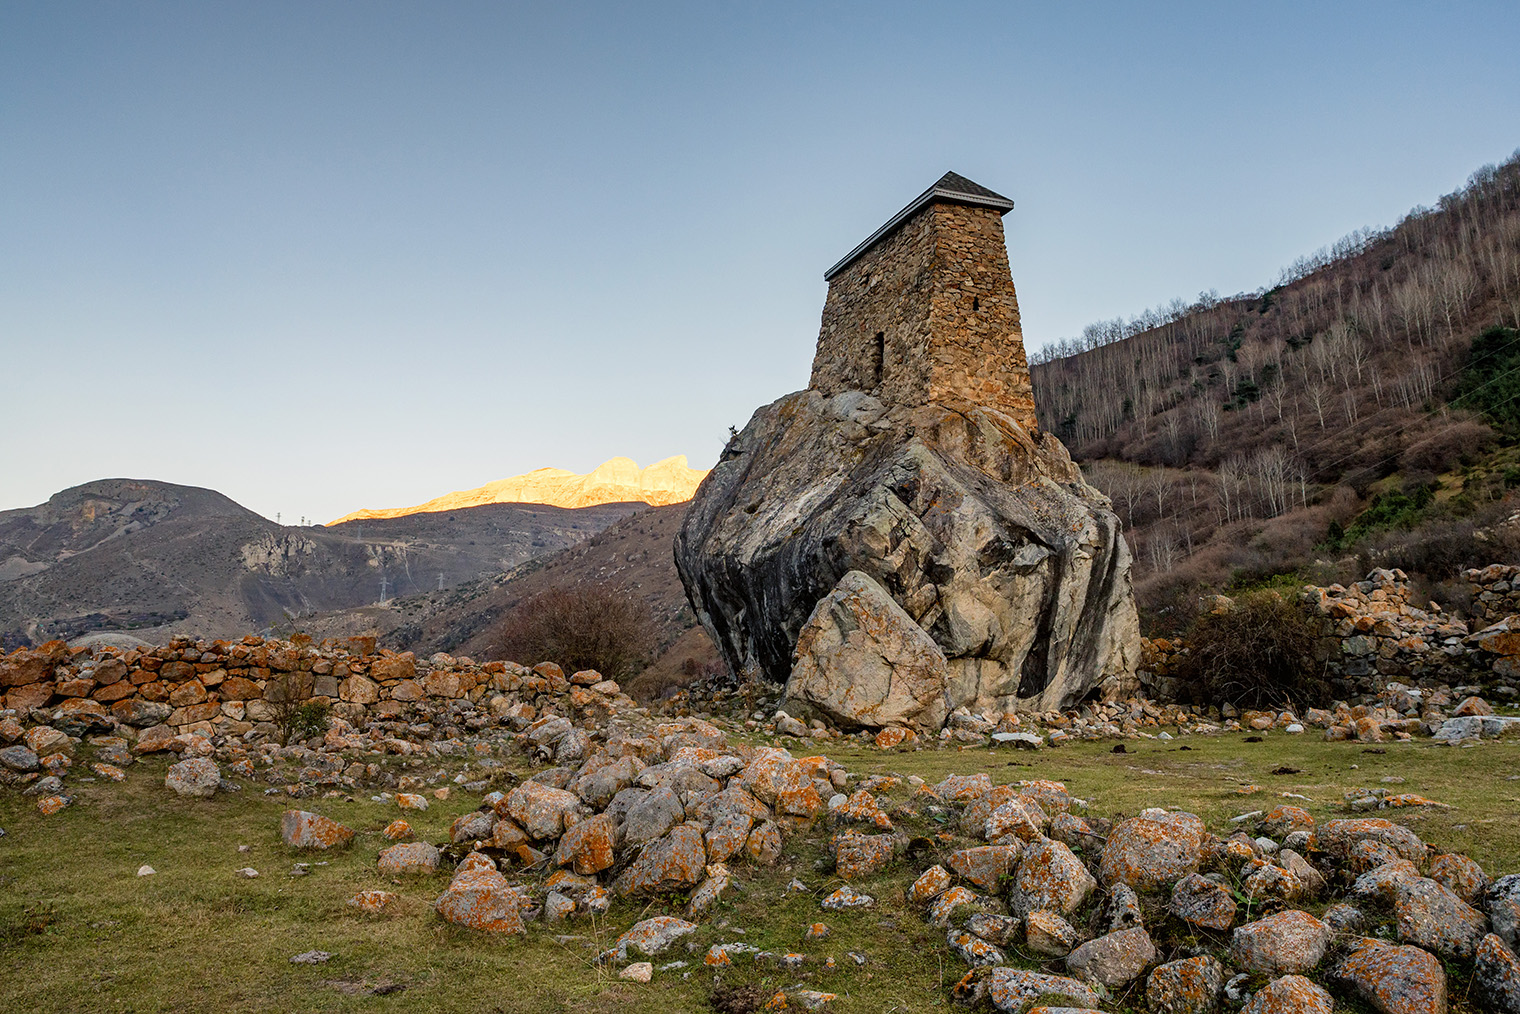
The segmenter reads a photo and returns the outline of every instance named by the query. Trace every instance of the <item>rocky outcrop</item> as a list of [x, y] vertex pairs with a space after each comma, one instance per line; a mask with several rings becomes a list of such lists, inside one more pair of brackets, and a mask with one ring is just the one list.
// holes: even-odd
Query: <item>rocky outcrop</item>
[[[693, 607], [734, 671], [756, 668], [778, 684], [790, 678], [800, 635], [818, 605], [852, 571], [872, 580], [931, 638], [946, 660], [944, 709], [1048, 710], [1072, 704], [1105, 679], [1127, 680], [1139, 659], [1138, 623], [1130, 581], [1130, 556], [1106, 497], [1087, 485], [1057, 439], [1028, 431], [996, 410], [965, 404], [889, 408], [865, 393], [803, 391], [758, 410], [701, 487], [676, 541], [676, 562]], [[862, 725], [882, 724], [874, 715], [833, 716]], [[938, 705], [919, 714], [920, 723], [940, 714]]]

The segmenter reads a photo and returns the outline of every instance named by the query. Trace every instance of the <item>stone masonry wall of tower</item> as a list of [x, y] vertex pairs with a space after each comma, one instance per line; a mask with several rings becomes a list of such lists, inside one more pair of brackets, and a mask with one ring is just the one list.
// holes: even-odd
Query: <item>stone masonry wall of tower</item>
[[1000, 214], [996, 209], [935, 201], [921, 209], [830, 281], [810, 387], [829, 395], [845, 390], [863, 390], [896, 407], [967, 401], [1000, 410], [1031, 432], [1036, 428], [1034, 404]]

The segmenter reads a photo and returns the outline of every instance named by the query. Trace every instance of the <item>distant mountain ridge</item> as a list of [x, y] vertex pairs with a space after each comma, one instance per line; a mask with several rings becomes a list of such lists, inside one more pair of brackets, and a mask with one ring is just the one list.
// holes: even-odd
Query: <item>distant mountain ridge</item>
[[535, 504], [503, 504], [332, 527], [281, 526], [208, 489], [149, 480], [104, 479], [71, 488], [34, 507], [0, 512], [0, 643], [7, 645], [113, 630], [130, 630], [155, 639], [180, 633], [229, 638], [323, 611], [356, 607], [381, 599], [461, 584], [507, 571], [533, 558], [578, 543], [644, 506], [627, 502], [575, 510]]
[[708, 471], [689, 468], [686, 455], [676, 455], [641, 469], [631, 458], [613, 457], [585, 476], [558, 468], [543, 468], [467, 490], [456, 491], [412, 507], [357, 510], [330, 523], [329, 526], [355, 521], [392, 518], [500, 503], [542, 504], [566, 508], [578, 508], [615, 503], [643, 503], [658, 507], [690, 500]]

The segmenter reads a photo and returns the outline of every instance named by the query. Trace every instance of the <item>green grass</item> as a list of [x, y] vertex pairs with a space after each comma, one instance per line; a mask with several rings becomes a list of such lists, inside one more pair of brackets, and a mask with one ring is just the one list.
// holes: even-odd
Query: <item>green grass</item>
[[[499, 941], [448, 926], [432, 914], [431, 903], [448, 881], [445, 873], [395, 884], [375, 874], [378, 832], [398, 811], [360, 796], [357, 801], [266, 797], [254, 786], [206, 801], [180, 800], [162, 786], [164, 760], [131, 767], [126, 784], [75, 783], [76, 805], [48, 819], [37, 814], [32, 799], [0, 794], [0, 992], [8, 1009], [45, 1012], [292, 1011], [600, 1012], [708, 1010], [715, 974], [701, 965], [701, 952], [712, 943], [744, 940], [766, 950], [805, 952], [810, 962], [800, 973], [755, 965], [743, 956], [719, 981], [771, 990], [797, 983], [840, 994], [834, 1012], [948, 1010], [948, 989], [964, 972], [937, 932], [905, 906], [903, 893], [916, 872], [899, 862], [878, 880], [858, 885], [879, 899], [875, 911], [824, 914], [816, 900], [840, 884], [825, 868], [822, 832], [788, 837], [782, 862], [773, 868], [733, 867], [741, 887], [701, 921], [697, 954], [673, 953], [655, 962], [688, 959], [690, 978], [661, 972], [650, 985], [624, 983], [592, 963], [594, 953], [640, 917], [679, 912], [679, 899], [615, 905], [604, 925], [531, 926], [528, 938]], [[988, 771], [998, 783], [1036, 777], [1062, 779], [1100, 815], [1132, 813], [1148, 805], [1181, 806], [1203, 815], [1215, 832], [1228, 833], [1230, 816], [1275, 804], [1281, 791], [1306, 795], [1318, 820], [1339, 814], [1342, 794], [1353, 786], [1379, 787], [1385, 774], [1407, 779], [1396, 787], [1456, 805], [1455, 811], [1396, 813], [1433, 845], [1469, 853], [1495, 875], [1520, 869], [1520, 751], [1512, 742], [1459, 750], [1420, 743], [1368, 747], [1272, 733], [1256, 744], [1241, 735], [1127, 743], [1121, 756], [1106, 741], [1032, 753], [943, 750], [889, 753], [837, 744], [793, 744], [794, 754], [823, 751], [857, 773], [919, 774], [932, 782], [950, 772]], [[292, 805], [323, 812], [362, 832], [351, 849], [299, 854], [279, 842], [279, 815]], [[472, 809], [477, 797], [456, 791], [454, 797], [408, 819], [427, 840], [442, 840], [453, 817]], [[378, 919], [356, 915], [344, 905], [353, 892], [374, 886], [399, 893], [397, 909]], [[325, 966], [292, 966], [289, 957], [314, 948], [336, 953]], [[804, 946], [801, 933], [815, 920], [831, 926], [831, 938]], [[797, 876], [812, 893], [787, 898], [783, 887]], [[940, 829], [929, 819], [901, 824], [914, 834]], [[288, 876], [297, 861], [312, 863], [310, 876]], [[354, 994], [380, 985], [403, 987], [385, 995]], [[859, 970], [845, 956], [854, 949], [871, 961]], [[262, 876], [240, 879], [233, 871], [251, 864]], [[1234, 794], [1247, 781], [1264, 789], [1253, 796]], [[134, 876], [144, 862], [158, 870], [152, 878]], [[1301, 768], [1297, 775], [1272, 775], [1281, 766]], [[831, 954], [840, 968], [821, 967]]]

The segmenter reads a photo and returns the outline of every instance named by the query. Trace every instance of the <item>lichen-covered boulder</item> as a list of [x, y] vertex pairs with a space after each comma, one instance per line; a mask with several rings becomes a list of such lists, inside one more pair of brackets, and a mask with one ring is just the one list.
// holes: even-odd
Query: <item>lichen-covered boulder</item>
[[567, 830], [561, 838], [553, 860], [557, 866], [571, 866], [575, 873], [589, 876], [611, 867], [614, 862], [614, 851], [618, 843], [618, 826], [613, 818], [604, 813], [587, 819]]
[[1429, 877], [1447, 888], [1468, 905], [1478, 906], [1491, 883], [1480, 865], [1469, 857], [1458, 854], [1443, 854], [1435, 857], [1430, 864]]
[[1482, 1009], [1501, 1014], [1520, 1014], [1520, 962], [1501, 938], [1494, 934], [1487, 934], [1477, 948], [1472, 982], [1473, 998]]
[[639, 895], [644, 896], [668, 891], [689, 889], [699, 883], [704, 875], [707, 860], [701, 826], [694, 824], [681, 824], [666, 836], [646, 844], [633, 864], [613, 882], [613, 890], [621, 896]]
[[973, 967], [997, 965], [1006, 960], [1004, 953], [993, 944], [969, 932], [951, 928], [947, 933], [947, 943], [955, 954], [966, 964]]
[[1023, 917], [1034, 911], [1049, 910], [1068, 916], [1080, 906], [1097, 884], [1080, 860], [1064, 844], [1048, 839], [1039, 839], [1026, 848], [1019, 862], [1009, 896], [1009, 907], [1014, 914]]
[[179, 795], [196, 798], [210, 798], [215, 795], [221, 780], [220, 770], [215, 762], [206, 757], [196, 757], [181, 761], [171, 766], [166, 774], [165, 785]]
[[1428, 878], [1412, 878], [1399, 882], [1395, 887], [1394, 909], [1400, 941], [1417, 945], [1445, 957], [1464, 960], [1472, 958], [1480, 941], [1488, 931], [1488, 920], [1447, 888]]
[[1033, 1001], [1044, 999], [1048, 1005], [1056, 1006], [1050, 1002], [1058, 998], [1066, 1005], [1085, 1008], [1096, 1008], [1102, 1001], [1100, 994], [1089, 985], [1072, 978], [1004, 966], [974, 969], [953, 988], [953, 995], [956, 1001], [967, 1006], [976, 1007], [984, 1003], [1005, 1014], [1023, 1014]]
[[1019, 857], [1020, 848], [1008, 845], [992, 845], [954, 851], [947, 860], [950, 869], [960, 876], [983, 890], [995, 890], [1002, 879], [1011, 873]]
[[1323, 959], [1330, 940], [1331, 932], [1328, 926], [1308, 913], [1296, 910], [1287, 910], [1241, 926], [1234, 930], [1231, 941], [1231, 953], [1236, 962], [1245, 969], [1274, 975], [1297, 974], [1312, 970]]
[[943, 866], [935, 865], [926, 870], [913, 882], [908, 891], [908, 898], [911, 903], [924, 906], [946, 891], [952, 885], [952, 879], [949, 873]]
[[1123, 884], [1141, 890], [1165, 888], [1198, 869], [1202, 855], [1202, 847], [1206, 829], [1202, 820], [1191, 813], [1152, 810], [1120, 823], [1111, 831], [1100, 861], [1099, 876], [1104, 885]]
[[848, 881], [872, 876], [884, 870], [893, 857], [894, 841], [890, 835], [864, 835], [852, 833], [838, 835], [835, 842], [836, 856], [836, 870], [841, 879]]
[[[1106, 677], [1131, 677], [1139, 657], [1138, 623], [1131, 586], [1129, 553], [1107, 499], [1086, 484], [1059, 441], [1049, 434], [1031, 433], [997, 410], [971, 405], [888, 408], [871, 396], [852, 390], [829, 397], [811, 390], [787, 396], [757, 411], [702, 484], [676, 538], [676, 563], [693, 608], [734, 672], [757, 668], [777, 684], [790, 679], [800, 634], [820, 601], [852, 570], [870, 577], [933, 641], [946, 661], [944, 715], [958, 707], [1049, 710], [1073, 704]], [[915, 690], [882, 701], [920, 702]]]
[[289, 846], [300, 848], [326, 849], [347, 844], [353, 839], [355, 832], [339, 823], [321, 815], [305, 811], [289, 810], [283, 814], [281, 824], [282, 840]]
[[413, 842], [393, 846], [381, 851], [377, 859], [377, 870], [382, 874], [390, 876], [428, 874], [435, 872], [439, 868], [440, 854], [437, 848], [426, 842]]
[[1367, 1003], [1383, 1014], [1444, 1014], [1447, 1010], [1447, 986], [1445, 973], [1439, 960], [1427, 951], [1411, 945], [1396, 946], [1371, 938], [1359, 938], [1331, 971], [1332, 977], [1355, 992]]
[[1233, 892], [1226, 886], [1194, 873], [1178, 881], [1172, 891], [1169, 909], [1177, 917], [1196, 926], [1216, 930], [1227, 930], [1234, 924], [1238, 908]]
[[529, 901], [511, 886], [488, 858], [478, 853], [471, 853], [460, 864], [450, 885], [434, 902], [434, 910], [447, 921], [473, 930], [510, 935], [518, 935], [527, 933], [520, 913]]
[[1219, 997], [1225, 982], [1223, 966], [1214, 958], [1207, 955], [1168, 962], [1155, 967], [1147, 978], [1145, 995], [1147, 1004], [1155, 1014], [1207, 1014], [1217, 1008]]
[[1312, 981], [1300, 975], [1286, 975], [1273, 980], [1255, 993], [1240, 1014], [1333, 1014], [1334, 1002], [1330, 994]]
[[1132, 928], [1109, 933], [1077, 946], [1066, 958], [1067, 968], [1081, 979], [1097, 983], [1112, 989], [1123, 985], [1137, 978], [1156, 960], [1157, 952], [1147, 932], [1142, 928]]
[[1029, 913], [1025, 920], [1025, 948], [1035, 953], [1052, 957], [1064, 958], [1077, 946], [1081, 938], [1077, 930], [1056, 913], [1044, 910]]
[[1354, 847], [1363, 841], [1384, 846], [1396, 853], [1396, 857], [1419, 863], [1425, 859], [1427, 850], [1423, 842], [1408, 828], [1382, 818], [1345, 818], [1328, 821], [1316, 828], [1311, 843], [1311, 848], [1324, 851], [1344, 861], [1351, 859]]
[[506, 813], [536, 841], [558, 838], [565, 828], [574, 824], [582, 806], [579, 797], [573, 793], [529, 780], [515, 787], [505, 799]]

